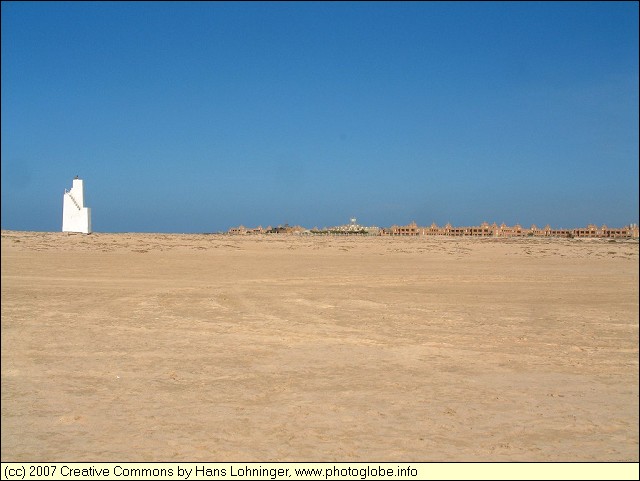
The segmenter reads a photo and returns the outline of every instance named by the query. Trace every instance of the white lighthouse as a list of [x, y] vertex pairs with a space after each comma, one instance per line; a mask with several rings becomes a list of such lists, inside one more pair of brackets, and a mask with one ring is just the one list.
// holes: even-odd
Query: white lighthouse
[[91, 212], [90, 208], [84, 206], [84, 193], [83, 180], [76, 176], [73, 180], [73, 185], [70, 191], [65, 190], [63, 201], [63, 213], [62, 232], [76, 232], [88, 234], [91, 233]]

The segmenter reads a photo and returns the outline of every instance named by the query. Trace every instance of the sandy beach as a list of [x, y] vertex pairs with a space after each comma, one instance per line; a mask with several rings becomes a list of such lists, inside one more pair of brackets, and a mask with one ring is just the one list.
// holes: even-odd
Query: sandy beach
[[416, 238], [133, 234], [76, 234], [2, 231], [1, 442], [2, 461], [631, 461], [639, 462], [638, 317], [639, 246], [637, 240], [571, 239]]

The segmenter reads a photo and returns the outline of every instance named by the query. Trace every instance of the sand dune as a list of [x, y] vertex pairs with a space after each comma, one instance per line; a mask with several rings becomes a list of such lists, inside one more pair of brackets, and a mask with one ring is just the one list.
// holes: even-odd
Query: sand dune
[[2, 461], [638, 461], [638, 242], [574, 239], [383, 238], [129, 234], [73, 234], [2, 231]]

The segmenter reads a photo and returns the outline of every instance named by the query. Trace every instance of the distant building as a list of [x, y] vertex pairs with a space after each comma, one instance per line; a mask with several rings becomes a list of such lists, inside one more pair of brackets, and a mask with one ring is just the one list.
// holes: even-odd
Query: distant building
[[244, 235], [247, 233], [247, 229], [242, 225], [241, 225], [237, 227], [233, 227], [228, 230], [228, 233], [234, 235]]
[[310, 230], [311, 235], [312, 234], [347, 235], [380, 235], [380, 228], [375, 226], [365, 226], [358, 224], [356, 218], [351, 218], [349, 224], [330, 227], [326, 227], [322, 229], [315, 228]]
[[84, 206], [84, 193], [83, 180], [76, 176], [73, 180], [72, 188], [68, 192], [65, 188], [63, 199], [63, 211], [62, 232], [75, 232], [88, 234], [92, 232], [91, 225], [91, 209]]
[[415, 221], [405, 226], [401, 226], [393, 225], [389, 230], [389, 235], [400, 236], [416, 236], [420, 235], [420, 231]]

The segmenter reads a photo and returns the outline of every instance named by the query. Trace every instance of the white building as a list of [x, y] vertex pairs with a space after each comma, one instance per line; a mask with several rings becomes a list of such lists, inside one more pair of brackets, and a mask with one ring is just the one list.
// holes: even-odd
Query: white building
[[63, 201], [63, 213], [62, 232], [76, 232], [88, 234], [91, 233], [91, 212], [90, 208], [84, 206], [84, 192], [83, 181], [76, 176], [73, 180], [73, 185], [70, 191], [65, 190]]

